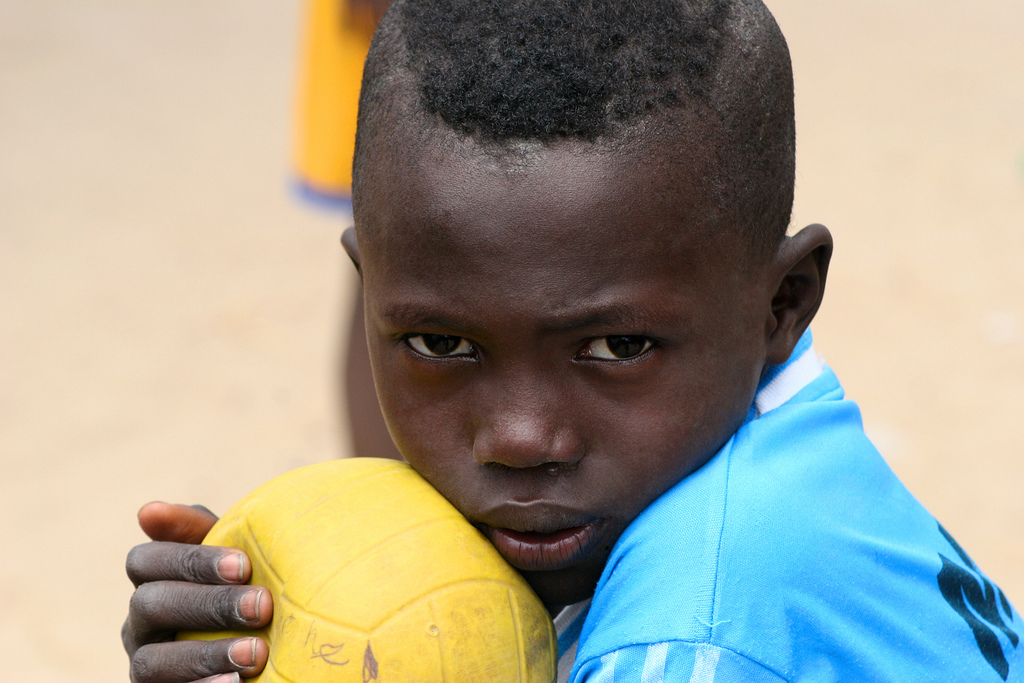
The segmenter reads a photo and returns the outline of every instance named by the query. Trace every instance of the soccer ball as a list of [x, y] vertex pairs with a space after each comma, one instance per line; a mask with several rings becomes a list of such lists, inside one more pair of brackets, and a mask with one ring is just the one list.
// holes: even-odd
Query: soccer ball
[[[406, 464], [384, 459], [354, 458], [302, 467], [264, 484], [235, 505], [213, 528], [203, 543], [245, 550], [253, 565], [251, 583], [266, 586], [275, 600], [272, 623], [257, 633], [270, 643], [270, 659], [258, 683], [502, 683], [507, 682], [552, 683], [557, 657], [553, 625], [543, 605], [518, 573], [506, 563], [490, 543], [443, 497]], [[179, 634], [179, 638], [214, 639], [248, 634], [220, 632]]]

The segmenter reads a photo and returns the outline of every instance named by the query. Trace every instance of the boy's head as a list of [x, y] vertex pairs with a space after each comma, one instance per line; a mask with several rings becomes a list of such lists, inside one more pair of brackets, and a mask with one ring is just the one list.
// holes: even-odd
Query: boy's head
[[610, 144], [643, 132], [644, 123], [671, 120], [671, 136], [689, 138], [669, 142], [648, 130], [648, 144], [674, 147], [669, 160], [689, 166], [700, 165], [716, 230], [726, 225], [749, 232], [755, 246], [771, 248], [786, 232], [793, 197], [794, 135], [792, 76], [786, 43], [768, 10], [757, 1], [673, 0], [626, 1], [440, 0], [433, 2], [399, 2], [380, 27], [367, 62], [362, 96], [354, 182], [358, 185], [365, 157], [381, 147], [398, 154], [409, 141], [397, 141], [394, 134], [442, 130], [476, 139], [498, 155], [515, 156], [525, 143], [548, 143], [564, 139]]
[[381, 406], [396, 443], [410, 462], [489, 536], [549, 605], [565, 604], [588, 596], [620, 531], [654, 498], [709, 459], [744, 420], [765, 366], [784, 362], [820, 302], [831, 239], [820, 225], [785, 239], [793, 190], [793, 108], [791, 75], [786, 45], [767, 9], [755, 2], [503, 0], [398, 0], [381, 23], [368, 59], [360, 108], [353, 193], [356, 228], [344, 240], [364, 279], [369, 344]]

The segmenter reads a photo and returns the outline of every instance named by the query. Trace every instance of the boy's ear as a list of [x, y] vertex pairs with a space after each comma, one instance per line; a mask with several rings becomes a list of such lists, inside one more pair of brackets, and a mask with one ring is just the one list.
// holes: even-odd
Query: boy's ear
[[784, 238], [776, 252], [772, 266], [775, 291], [771, 301], [771, 310], [766, 324], [767, 364], [778, 365], [785, 363], [819, 308], [824, 292], [827, 272], [833, 248], [833, 241], [830, 232], [823, 225], [813, 224], [803, 229], [793, 236]]
[[361, 278], [362, 277], [360, 262], [359, 248], [356, 233], [354, 227], [349, 227], [343, 231], [341, 238], [341, 243], [347, 254], [352, 261]]

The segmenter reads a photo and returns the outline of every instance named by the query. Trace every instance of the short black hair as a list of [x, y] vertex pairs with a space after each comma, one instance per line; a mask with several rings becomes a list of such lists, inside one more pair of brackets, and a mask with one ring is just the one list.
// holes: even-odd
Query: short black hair
[[397, 97], [413, 97], [420, 125], [437, 125], [496, 146], [522, 141], [549, 143], [563, 138], [587, 141], [612, 140], [636, 123], [669, 110], [691, 111], [701, 130], [689, 130], [688, 144], [700, 144], [710, 164], [705, 180], [718, 208], [715, 220], [746, 231], [755, 245], [771, 249], [782, 238], [789, 223], [793, 195], [795, 144], [792, 73], [787, 45], [770, 13], [759, 0], [396, 0], [376, 32], [364, 72], [354, 167], [354, 199], [358, 205], [359, 166], [368, 147], [386, 131], [379, 130]]

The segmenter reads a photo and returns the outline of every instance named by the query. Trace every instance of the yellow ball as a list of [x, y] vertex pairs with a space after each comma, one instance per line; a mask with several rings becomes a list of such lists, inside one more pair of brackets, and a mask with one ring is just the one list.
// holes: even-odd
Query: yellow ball
[[[251, 584], [267, 586], [274, 600], [274, 616], [269, 626], [257, 633], [270, 643], [270, 660], [264, 672], [252, 681], [263, 683], [417, 683], [448, 682], [483, 683], [523, 682], [551, 683], [558, 656], [553, 627], [547, 611], [523, 579], [458, 511], [408, 465], [391, 460], [356, 458], [302, 467], [264, 484], [239, 502], [215, 526], [203, 543], [245, 550], [253, 565]], [[215, 639], [252, 633], [182, 633], [179, 638]]]

